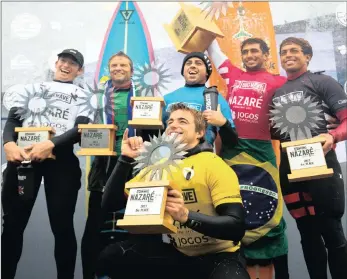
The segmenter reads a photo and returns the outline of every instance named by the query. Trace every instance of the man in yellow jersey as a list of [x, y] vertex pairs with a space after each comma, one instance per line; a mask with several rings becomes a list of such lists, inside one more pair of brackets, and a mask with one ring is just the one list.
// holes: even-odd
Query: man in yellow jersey
[[[186, 144], [187, 153], [179, 168], [172, 172], [172, 177], [176, 184], [181, 187], [182, 192], [175, 190], [169, 190], [166, 206], [166, 210], [173, 218], [178, 229], [178, 233], [162, 237], [162, 235], [133, 235], [126, 241], [116, 243], [108, 246], [100, 255], [97, 272], [98, 278], [118, 278], [122, 274], [126, 274], [127, 278], [172, 278], [249, 279], [240, 252], [240, 241], [244, 235], [245, 231], [244, 211], [241, 199], [238, 180], [234, 172], [223, 160], [213, 153], [211, 147], [205, 142], [204, 137], [207, 126], [201, 112], [189, 108], [181, 102], [171, 106], [166, 131], [167, 135], [177, 134], [177, 138]], [[102, 208], [105, 212], [116, 204], [121, 208], [126, 202], [124, 195], [124, 186], [134, 160], [139, 154], [144, 142], [141, 137], [129, 137], [126, 129], [122, 142], [121, 155], [106, 185], [102, 203]], [[142, 181], [141, 175], [137, 175], [131, 182]]]

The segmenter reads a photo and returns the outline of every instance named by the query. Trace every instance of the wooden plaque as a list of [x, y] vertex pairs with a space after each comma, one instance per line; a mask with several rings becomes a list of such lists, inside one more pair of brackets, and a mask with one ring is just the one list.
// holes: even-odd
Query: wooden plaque
[[325, 142], [325, 138], [321, 137], [316, 137], [308, 139], [286, 142], [281, 144], [283, 151], [287, 152], [289, 162], [291, 170], [291, 174], [288, 174], [288, 178], [290, 182], [304, 181], [328, 177], [331, 177], [333, 174], [333, 169], [327, 168], [326, 162], [324, 154], [321, 144]]
[[115, 141], [115, 137], [117, 126], [110, 124], [81, 124], [77, 126], [81, 131], [81, 150], [77, 151], [77, 155], [84, 156], [113, 156], [117, 155], [114, 149]]
[[[23, 148], [32, 144], [38, 143], [46, 140], [50, 140], [53, 136], [55, 133], [53, 128], [51, 127], [16, 127], [14, 131], [18, 133], [17, 145], [22, 148]], [[55, 159], [55, 155], [52, 154], [47, 157], [50, 159]], [[26, 153], [30, 153], [30, 150], [29, 152]]]
[[136, 129], [163, 129], [164, 127], [162, 120], [162, 113], [165, 102], [163, 97], [131, 97], [132, 113], [132, 120], [129, 120], [128, 125]]
[[212, 21], [208, 19], [205, 19], [205, 15], [200, 11], [202, 10], [191, 5], [187, 5], [183, 3], [179, 3], [181, 7], [180, 11], [176, 15], [170, 24], [165, 24], [164, 26], [175, 47], [179, 52], [184, 53], [188, 53], [198, 51], [203, 52], [209, 47], [212, 42], [216, 37], [223, 38], [224, 35], [216, 24]]
[[127, 205], [125, 210], [124, 219], [117, 221], [117, 225], [133, 234], [156, 234], [177, 233], [177, 227], [173, 224], [174, 220], [169, 214], [165, 212], [165, 208], [167, 196], [167, 191], [170, 189], [178, 189], [178, 187], [174, 185], [172, 181], [166, 180], [154, 180], [156, 181], [139, 182], [127, 183], [125, 188], [129, 191]]

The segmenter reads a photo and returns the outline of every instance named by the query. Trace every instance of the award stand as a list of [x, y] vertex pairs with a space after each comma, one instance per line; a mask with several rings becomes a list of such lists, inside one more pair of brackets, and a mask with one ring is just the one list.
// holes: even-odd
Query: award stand
[[312, 137], [312, 129], [318, 128], [317, 121], [324, 121], [324, 111], [318, 106], [318, 102], [313, 102], [310, 97], [307, 97], [299, 92], [295, 92], [285, 97], [274, 99], [274, 109], [270, 110], [271, 120], [275, 124], [272, 129], [277, 129], [277, 133], [284, 134], [290, 137], [290, 141], [281, 143], [282, 150], [287, 152], [291, 173], [287, 175], [290, 182], [296, 182], [329, 177], [333, 175], [333, 170], [327, 168], [325, 157], [322, 146], [325, 141], [325, 137]]
[[160, 180], [154, 181], [142, 182], [127, 183], [126, 187], [129, 191], [127, 204], [123, 220], [118, 220], [117, 225], [133, 234], [148, 234], [177, 233], [177, 227], [173, 225], [174, 222], [171, 216], [165, 212], [165, 208], [168, 189], [178, 189], [170, 180]]
[[163, 97], [131, 97], [132, 112], [133, 112], [132, 116], [132, 120], [129, 120], [128, 125], [136, 129], [163, 129], [164, 127], [162, 120], [162, 111], [165, 104]]
[[[14, 131], [18, 133], [18, 137], [17, 144], [19, 147], [23, 148], [32, 144], [38, 143], [46, 140], [50, 140], [53, 136], [55, 133], [53, 128], [51, 127], [16, 127]], [[55, 155], [51, 154], [46, 158], [51, 159], [55, 159]]]
[[81, 129], [81, 150], [77, 151], [77, 155], [82, 156], [114, 156], [118, 154], [114, 151], [115, 137], [117, 127], [116, 125], [108, 124], [79, 124], [77, 129]]
[[128, 195], [127, 205], [125, 210], [124, 219], [118, 221], [116, 225], [134, 234], [154, 234], [177, 233], [177, 229], [172, 218], [165, 210], [168, 189], [172, 189], [181, 190], [172, 181], [167, 179], [173, 169], [177, 168], [186, 153], [184, 150], [186, 145], [177, 140], [177, 134], [174, 136], [167, 136], [165, 133], [157, 138], [153, 138], [150, 143], [145, 142], [145, 146], [146, 150], [136, 159], [137, 163], [134, 169], [143, 169], [136, 177], [136, 182], [130, 182], [125, 185], [126, 191]]
[[333, 169], [327, 167], [325, 157], [323, 152], [322, 145], [326, 139], [317, 137], [313, 138], [283, 143], [281, 144], [283, 151], [287, 152], [288, 157], [291, 170], [291, 174], [288, 174], [288, 179], [290, 182], [294, 182], [331, 177], [333, 174]]
[[222, 32], [214, 22], [206, 19], [200, 9], [191, 5], [187, 5], [183, 3], [179, 3], [181, 7], [180, 11], [177, 14], [170, 24], [165, 24], [164, 26], [175, 47], [179, 52], [184, 53], [188, 53], [196, 51], [203, 52], [209, 47], [212, 42], [216, 37], [223, 38], [224, 36]]

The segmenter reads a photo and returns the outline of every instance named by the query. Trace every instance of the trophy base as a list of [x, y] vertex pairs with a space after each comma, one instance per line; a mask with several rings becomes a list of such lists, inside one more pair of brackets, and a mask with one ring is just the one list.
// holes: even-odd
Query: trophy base
[[133, 120], [129, 120], [128, 125], [136, 129], [153, 129], [155, 130], [160, 129], [164, 129], [164, 126], [162, 121], [155, 119], [135, 119]]
[[115, 156], [118, 154], [114, 151], [107, 150], [89, 149], [82, 149], [76, 152], [76, 154], [80, 156]]
[[330, 177], [334, 175], [333, 169], [328, 169], [324, 166], [325, 167], [317, 167], [309, 169], [298, 170], [292, 171], [292, 174], [288, 174], [288, 180], [291, 182], [295, 182], [311, 180], [325, 178]]
[[156, 216], [146, 215], [148, 216], [126, 216], [126, 218], [122, 220], [117, 220], [117, 226], [126, 230], [132, 234], [158, 234], [177, 233], [177, 227], [170, 222], [164, 219], [160, 219]]

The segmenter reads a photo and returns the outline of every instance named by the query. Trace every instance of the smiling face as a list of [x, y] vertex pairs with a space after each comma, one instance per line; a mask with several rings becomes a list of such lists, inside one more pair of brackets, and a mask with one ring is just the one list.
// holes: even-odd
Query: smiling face
[[55, 71], [54, 79], [65, 82], [72, 81], [79, 75], [83, 74], [83, 68], [80, 67], [80, 66], [74, 59], [71, 55], [61, 55], [56, 62], [55, 65], [56, 73]]
[[259, 43], [251, 43], [249, 44], [245, 44], [242, 49], [241, 51], [242, 61], [247, 71], [257, 71], [263, 68], [265, 68], [265, 64], [268, 59], [268, 54], [263, 52], [261, 48]]
[[122, 85], [127, 83], [131, 80], [132, 70], [130, 62], [128, 58], [123, 56], [115, 56], [110, 60], [109, 65], [109, 70], [112, 81], [115, 85]]
[[311, 54], [304, 54], [304, 53], [301, 46], [294, 43], [287, 43], [281, 47], [280, 53], [281, 65], [284, 70], [288, 73], [294, 73], [304, 71], [308, 70], [307, 69], [308, 64], [311, 58]]
[[170, 135], [176, 133], [180, 135], [176, 138], [187, 144], [187, 148], [190, 149], [194, 147], [199, 144], [200, 140], [204, 135], [204, 130], [198, 131], [196, 124], [196, 120], [193, 113], [189, 110], [185, 110], [177, 109], [171, 113], [169, 118], [167, 124], [166, 134]]
[[207, 74], [206, 67], [204, 63], [201, 59], [196, 57], [191, 57], [193, 58], [188, 59], [185, 64], [183, 73], [186, 83], [191, 85], [198, 84], [205, 84], [207, 80]]

